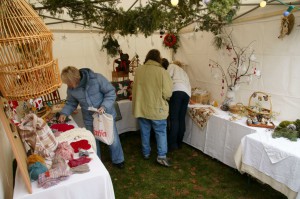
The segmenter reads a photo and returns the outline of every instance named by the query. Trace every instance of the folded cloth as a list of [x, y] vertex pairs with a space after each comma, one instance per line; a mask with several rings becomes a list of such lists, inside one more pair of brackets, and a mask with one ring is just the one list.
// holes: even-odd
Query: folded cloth
[[68, 179], [68, 178], [72, 173], [71, 171], [62, 169], [60, 168], [54, 168], [56, 169], [51, 169], [47, 171], [46, 172], [39, 175], [38, 182], [38, 187], [48, 188], [49, 187], [57, 184], [61, 181]]
[[55, 152], [55, 155], [58, 156], [62, 157], [63, 159], [68, 160], [73, 159], [74, 150], [73, 149], [68, 143], [69, 142], [63, 142], [59, 143], [57, 148]]
[[66, 124], [62, 123], [64, 124], [53, 124], [49, 127], [52, 129], [54, 129], [60, 132], [65, 132], [65, 131], [73, 129], [75, 127], [72, 125]]
[[71, 142], [70, 144], [74, 150], [75, 153], [78, 153], [79, 151], [79, 149], [83, 149], [87, 150], [91, 148], [91, 146], [88, 142], [88, 140], [83, 139], [85, 140], [74, 141], [76, 142]]
[[70, 168], [76, 167], [83, 164], [87, 163], [91, 161], [91, 158], [84, 156], [81, 157], [77, 159], [75, 159], [69, 160], [68, 164]]
[[67, 170], [68, 166], [65, 160], [66, 159], [64, 159], [60, 156], [55, 156], [52, 162], [52, 164], [51, 169], [55, 169], [57, 168], [63, 170], [61, 171]]
[[80, 173], [85, 173], [90, 171], [89, 166], [86, 164], [82, 164], [84, 165], [80, 165], [76, 167], [74, 167], [70, 169], [73, 173], [82, 174]]

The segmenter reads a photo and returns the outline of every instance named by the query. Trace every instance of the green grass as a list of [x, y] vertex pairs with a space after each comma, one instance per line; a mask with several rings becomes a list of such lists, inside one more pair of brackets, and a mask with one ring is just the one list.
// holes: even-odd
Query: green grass
[[116, 199], [134, 199], [132, 198], [151, 199], [159, 198], [166, 199], [180, 198], [201, 199], [254, 199], [258, 198], [265, 199], [273, 199], [286, 198], [284, 195], [276, 191], [269, 186], [262, 184], [245, 174], [241, 174], [237, 171], [204, 154], [199, 150], [184, 144], [181, 149], [167, 155], [171, 159], [172, 167], [168, 168], [161, 166], [156, 163], [156, 144], [153, 136], [151, 140], [152, 148], [152, 153], [149, 160], [144, 160], [141, 154], [141, 144], [139, 132], [129, 132], [120, 135], [120, 137], [125, 156], [126, 167], [122, 170], [112, 166], [109, 155], [108, 147], [101, 145], [102, 156], [102, 160], [109, 172], [113, 183]]

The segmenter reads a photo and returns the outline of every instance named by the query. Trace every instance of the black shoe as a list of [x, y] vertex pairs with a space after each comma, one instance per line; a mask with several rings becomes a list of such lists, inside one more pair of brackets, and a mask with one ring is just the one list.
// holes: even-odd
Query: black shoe
[[120, 169], [124, 169], [125, 167], [125, 163], [123, 160], [123, 162], [115, 164], [113, 164], [114, 166]]

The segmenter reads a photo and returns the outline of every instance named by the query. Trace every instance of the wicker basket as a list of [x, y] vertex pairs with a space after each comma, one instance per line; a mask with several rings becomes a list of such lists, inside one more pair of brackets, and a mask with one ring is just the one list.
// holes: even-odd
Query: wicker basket
[[[266, 118], [270, 118], [272, 114], [272, 107], [271, 96], [266, 93], [262, 92], [255, 92], [250, 96], [248, 105], [249, 106], [245, 107], [248, 112], [248, 115], [251, 117], [255, 117], [259, 115], [262, 117]], [[256, 97], [258, 101], [263, 101], [263, 100], [267, 103], [268, 107], [258, 107], [258, 106], [254, 104], [254, 100]]]
[[210, 94], [208, 93], [204, 93], [206, 94], [193, 95], [191, 96], [191, 100], [196, 103], [205, 104], [209, 104], [210, 98]]
[[242, 103], [238, 103], [234, 105], [230, 105], [229, 107], [229, 111], [234, 114], [243, 114], [245, 111], [245, 107]]
[[0, 90], [4, 97], [10, 100], [25, 100], [38, 97], [55, 91], [61, 84], [60, 76], [57, 61], [53, 60], [52, 49], [52, 45], [53, 35], [47, 28], [37, 14], [25, 0], [11, 1], [13, 0], [1, 0], [0, 25], [1, 29], [0, 40]]

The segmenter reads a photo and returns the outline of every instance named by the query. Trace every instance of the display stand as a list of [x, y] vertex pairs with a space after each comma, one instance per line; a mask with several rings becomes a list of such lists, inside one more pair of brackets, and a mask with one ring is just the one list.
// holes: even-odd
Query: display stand
[[27, 189], [29, 193], [32, 193], [32, 189], [26, 161], [27, 157], [24, 147], [24, 146], [18, 133], [16, 129], [15, 128], [12, 132], [12, 126], [9, 121], [4, 112], [3, 100], [1, 97], [0, 102], [0, 109], [1, 109], [0, 113], [0, 117], [6, 134], [11, 145], [11, 147], [17, 162], [23, 179]]

